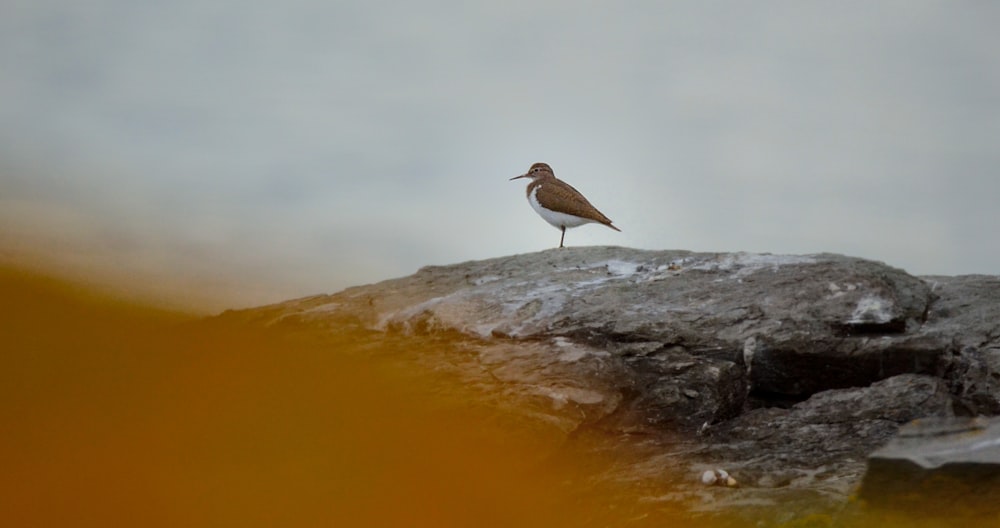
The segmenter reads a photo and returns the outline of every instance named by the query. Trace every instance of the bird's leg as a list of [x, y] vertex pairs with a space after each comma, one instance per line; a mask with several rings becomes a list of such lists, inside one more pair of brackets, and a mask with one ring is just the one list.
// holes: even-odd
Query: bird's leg
[[566, 227], [562, 225], [561, 230], [562, 233], [560, 241], [560, 246], [558, 247], [562, 248], [564, 247], [563, 243], [566, 230]]

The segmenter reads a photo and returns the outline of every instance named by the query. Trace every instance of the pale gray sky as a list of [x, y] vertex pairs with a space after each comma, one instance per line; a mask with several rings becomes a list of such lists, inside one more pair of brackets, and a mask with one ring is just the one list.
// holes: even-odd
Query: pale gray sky
[[517, 1], [482, 4], [455, 1], [407, 2], [259, 1], [7, 0], [0, 11], [0, 252], [48, 252], [79, 271], [115, 270], [167, 300], [182, 290], [213, 299], [211, 309], [259, 304], [409, 274], [419, 267], [540, 250], [557, 246], [559, 233], [534, 214], [524, 197], [525, 180], [506, 181], [537, 161], [546, 161], [623, 229], [621, 234], [593, 224], [567, 232], [567, 244], [785, 253], [835, 252], [881, 260], [918, 274], [1000, 273], [1000, 207], [1000, 2], [902, 1], [641, 2]]

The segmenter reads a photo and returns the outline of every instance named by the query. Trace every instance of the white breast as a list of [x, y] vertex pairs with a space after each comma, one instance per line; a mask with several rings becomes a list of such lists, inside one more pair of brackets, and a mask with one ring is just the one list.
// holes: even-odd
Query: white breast
[[547, 222], [558, 229], [563, 227], [570, 228], [580, 226], [589, 223], [594, 223], [597, 221], [550, 210], [541, 206], [536, 197], [537, 186], [528, 197], [529, 202], [534, 210]]

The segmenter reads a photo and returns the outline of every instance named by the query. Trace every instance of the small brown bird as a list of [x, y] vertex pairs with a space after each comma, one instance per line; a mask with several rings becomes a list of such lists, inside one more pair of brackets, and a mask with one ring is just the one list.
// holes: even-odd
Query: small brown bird
[[599, 223], [620, 232], [621, 230], [613, 225], [611, 220], [594, 207], [581, 193], [568, 184], [556, 178], [551, 167], [545, 163], [534, 163], [528, 172], [510, 179], [529, 178], [533, 180], [528, 185], [526, 191], [528, 201], [534, 210], [546, 221], [562, 231], [559, 248], [564, 247], [563, 243], [566, 229], [590, 223]]

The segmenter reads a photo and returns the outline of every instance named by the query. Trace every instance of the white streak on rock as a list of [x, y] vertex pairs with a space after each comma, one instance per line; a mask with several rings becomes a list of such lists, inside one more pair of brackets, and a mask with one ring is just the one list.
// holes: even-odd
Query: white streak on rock
[[849, 324], [871, 324], [869, 323], [882, 324], [891, 321], [893, 317], [892, 310], [894, 305], [891, 301], [875, 296], [868, 295], [861, 298], [851, 316], [847, 322]]

